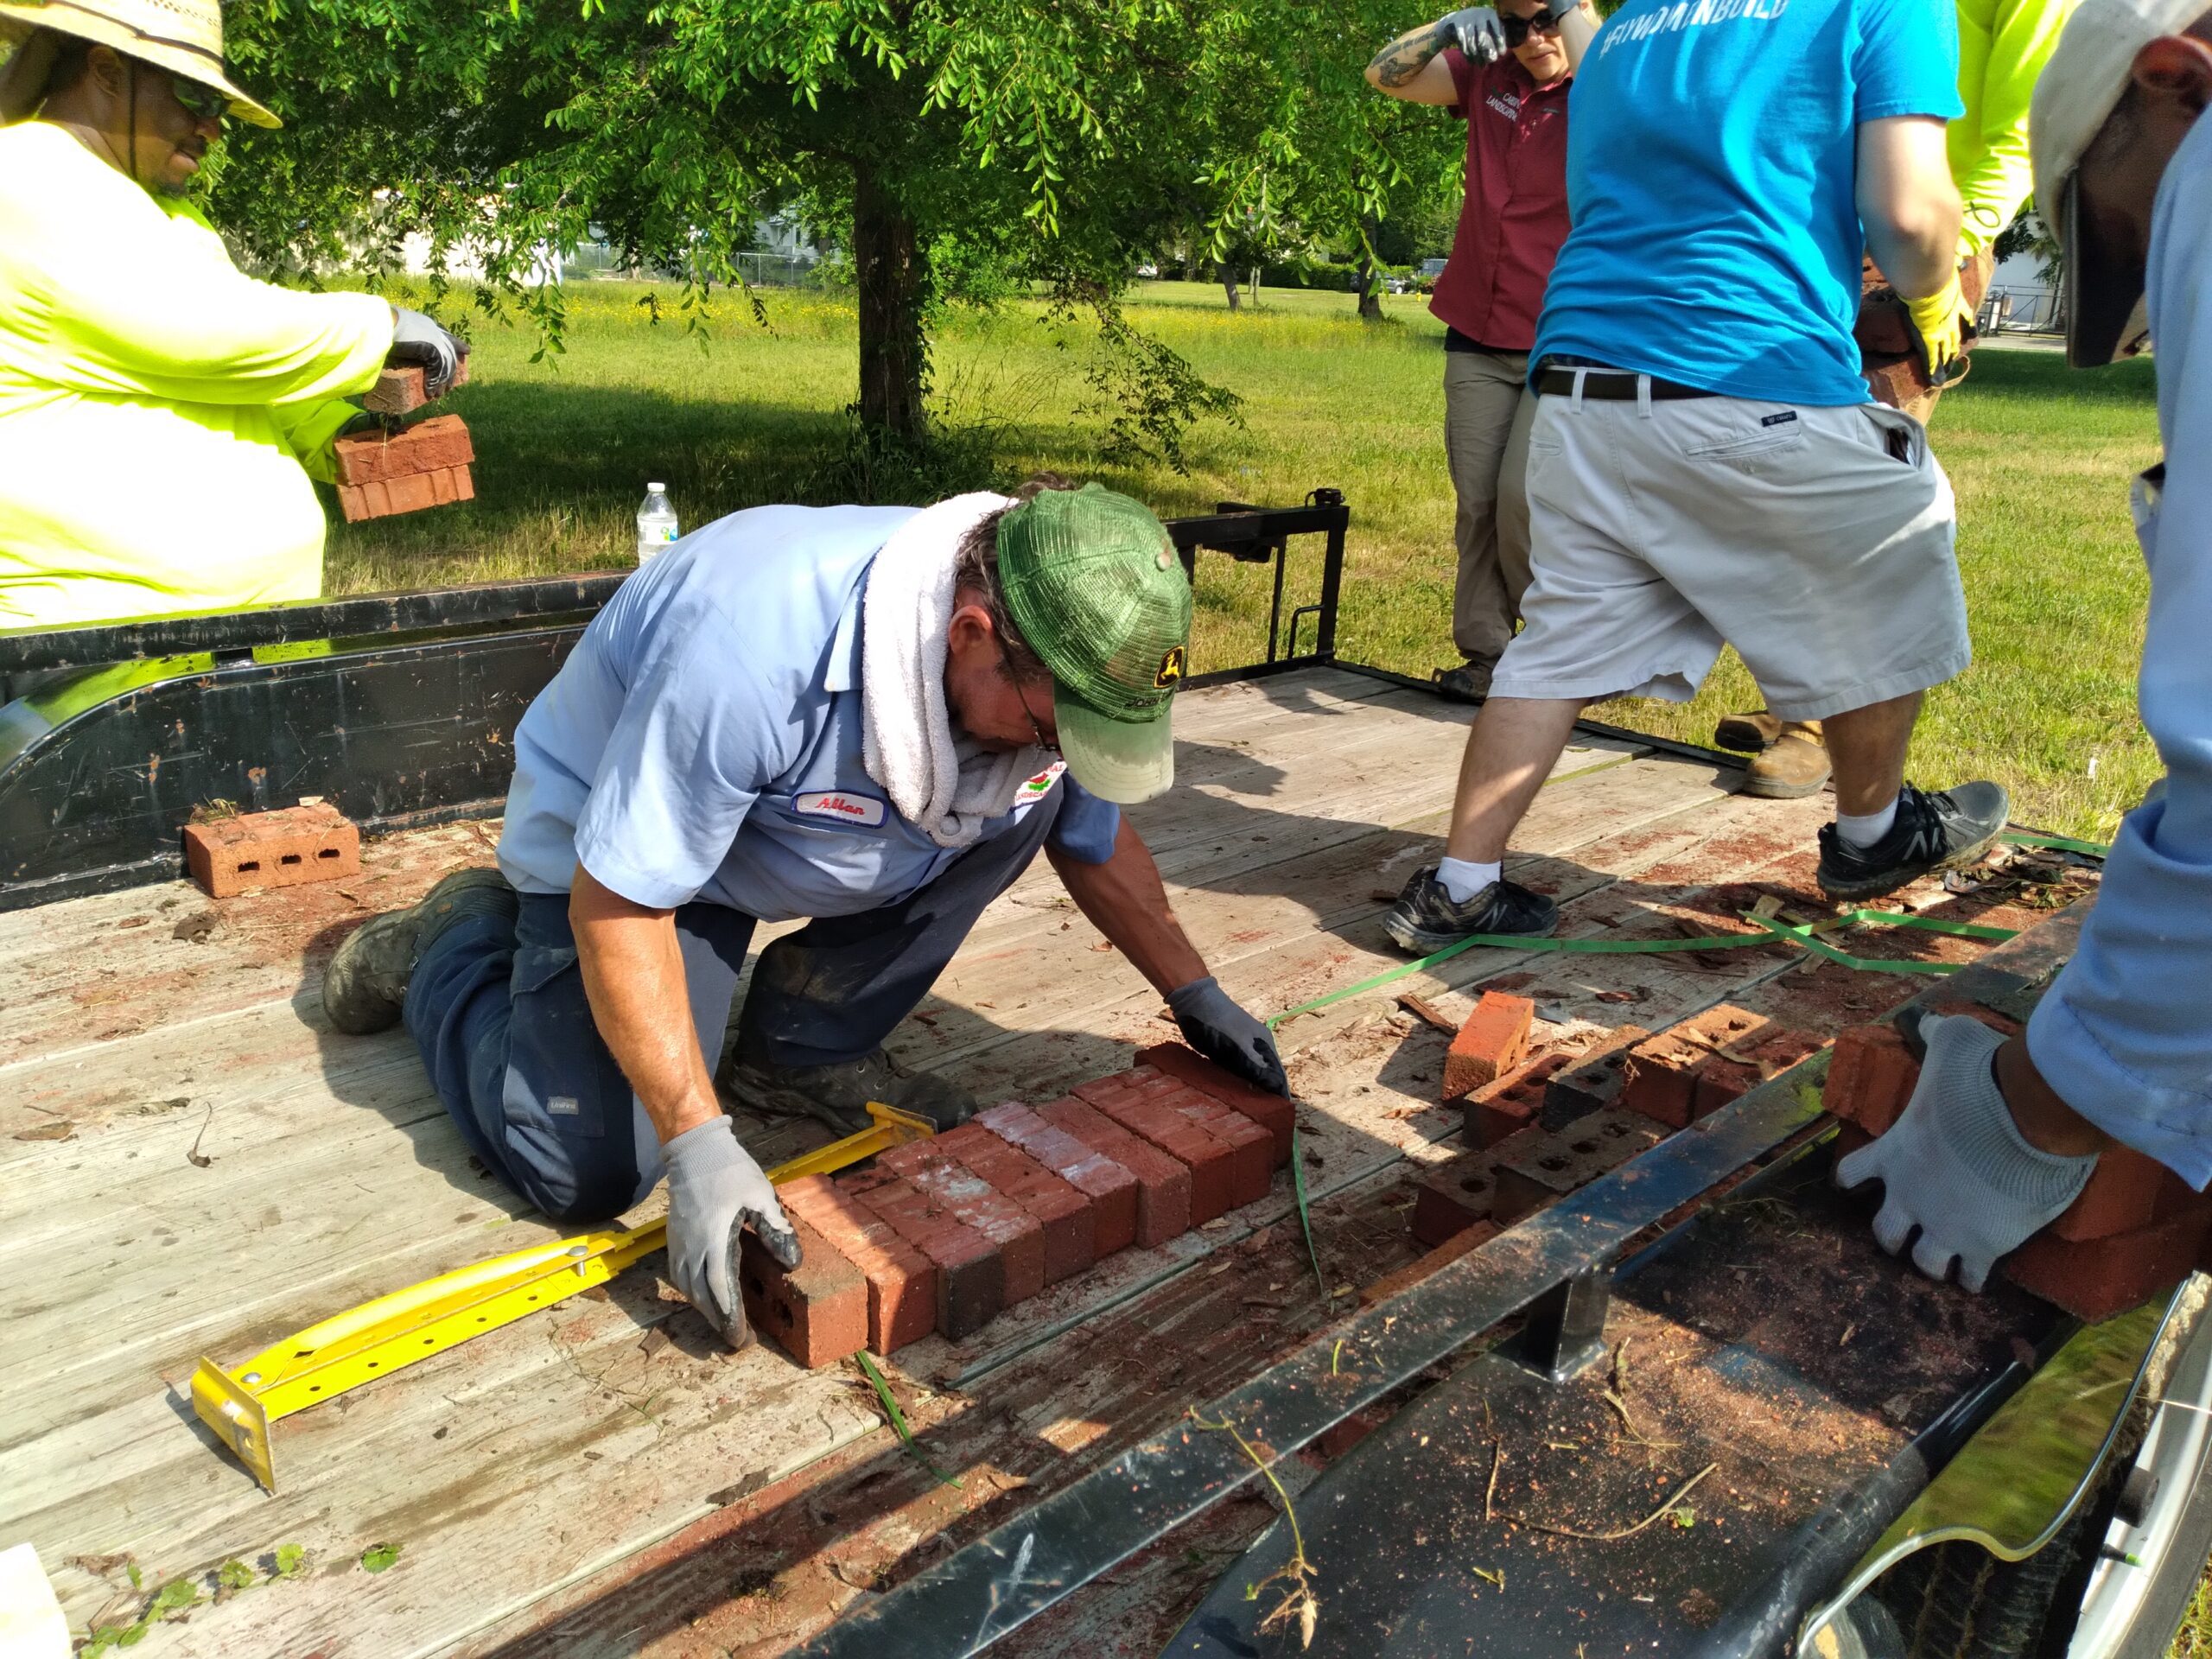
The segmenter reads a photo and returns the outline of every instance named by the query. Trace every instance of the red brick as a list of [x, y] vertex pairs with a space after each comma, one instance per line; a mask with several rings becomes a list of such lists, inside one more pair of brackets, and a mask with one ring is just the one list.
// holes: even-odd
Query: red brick
[[1463, 1109], [1463, 1141], [1471, 1146], [1491, 1147], [1516, 1131], [1537, 1122], [1541, 1116], [1548, 1081], [1576, 1057], [1555, 1052], [1527, 1062], [1505, 1076], [1467, 1096]]
[[182, 830], [186, 861], [191, 876], [213, 898], [226, 898], [252, 889], [289, 887], [359, 874], [361, 869], [359, 828], [327, 803], [188, 823]]
[[1888, 1024], [1848, 1027], [1836, 1037], [1824, 1085], [1823, 1108], [1831, 1115], [1857, 1125], [1870, 1135], [1878, 1136], [1892, 1126], [1907, 1104], [1918, 1077], [1919, 1067], [1911, 1057], [1900, 1033]]
[[1340, 1458], [1357, 1445], [1376, 1429], [1389, 1421], [1393, 1414], [1389, 1407], [1378, 1404], [1370, 1406], [1344, 1419], [1322, 1432], [1314, 1443], [1314, 1449], [1323, 1459], [1331, 1460]]
[[1140, 1065], [1150, 1065], [1198, 1090], [1263, 1126], [1272, 1137], [1274, 1166], [1286, 1166], [1290, 1160], [1295, 1118], [1294, 1103], [1288, 1097], [1262, 1090], [1179, 1044], [1162, 1044], [1140, 1050], [1135, 1058]]
[[2107, 1146], [2081, 1195], [2048, 1229], [2059, 1238], [2081, 1243], [2146, 1228], [2179, 1213], [2197, 1197], [2177, 1174], [2151, 1158], [2115, 1142]]
[[1093, 1264], [1095, 1227], [1088, 1201], [1070, 1185], [988, 1129], [970, 1122], [935, 1138], [938, 1144], [1003, 1196], [1014, 1201], [1037, 1222], [1044, 1235], [1046, 1283], [1056, 1283], [1088, 1269]]
[[802, 1248], [800, 1266], [786, 1272], [749, 1231], [743, 1234], [740, 1261], [741, 1293], [747, 1316], [755, 1331], [772, 1338], [801, 1364], [814, 1370], [852, 1356], [867, 1344], [869, 1335], [869, 1294], [866, 1277], [806, 1221], [787, 1212]]
[[1035, 1109], [1038, 1116], [1049, 1126], [1060, 1130], [1129, 1173], [1138, 1185], [1135, 1243], [1142, 1248], [1157, 1248], [1191, 1228], [1192, 1175], [1186, 1166], [1083, 1101], [1071, 1096]]
[[876, 1172], [841, 1179], [839, 1188], [920, 1253], [936, 1268], [936, 1325], [940, 1333], [955, 1341], [971, 1334], [996, 1315], [1005, 1303], [1003, 1262], [990, 1240], [948, 1213], [911, 1184]]
[[367, 487], [340, 484], [336, 490], [342, 516], [347, 523], [360, 522], [379, 515], [370, 506]]
[[1770, 1027], [1764, 1017], [1726, 1003], [1681, 1022], [1635, 1046], [1630, 1052], [1625, 1083], [1620, 1096], [1620, 1106], [1674, 1128], [1686, 1128], [1696, 1116], [1696, 1077], [1699, 1071], [1718, 1049], [1765, 1037]]
[[1145, 1094], [1124, 1077], [1103, 1079], [1077, 1086], [1075, 1095], [1133, 1134], [1185, 1165], [1190, 1170], [1190, 1225], [1200, 1225], [1226, 1212], [1235, 1201], [1230, 1148], [1180, 1112]]
[[1442, 1096], [1446, 1102], [1464, 1096], [1476, 1088], [1492, 1082], [1517, 1065], [1525, 1054], [1535, 1007], [1529, 999], [1485, 990], [1448, 1050], [1445, 1066]]
[[2212, 1220], [2212, 1209], [2197, 1203], [2151, 1227], [2082, 1242], [2069, 1242], [2046, 1229], [2003, 1260], [2000, 1270], [2012, 1282], [2085, 1321], [2098, 1321], [2133, 1307], [2177, 1282], [2193, 1268]]
[[1008, 1102], [978, 1113], [973, 1121], [1015, 1147], [1088, 1198], [1092, 1225], [1092, 1259], [1101, 1259], [1132, 1244], [1136, 1238], [1139, 1185], [1134, 1175], [1119, 1162], [1044, 1120], [1024, 1103]]
[[458, 416], [433, 416], [394, 433], [379, 432], [364, 433], [338, 439], [333, 447], [338, 483], [356, 486], [397, 480], [473, 462], [474, 457], [468, 429]]
[[394, 515], [428, 509], [438, 505], [429, 474], [414, 474], [391, 479], [385, 482], [391, 502], [391, 512]]
[[1502, 1227], [1508, 1227], [1630, 1160], [1663, 1138], [1661, 1130], [1641, 1114], [1613, 1109], [1591, 1115], [1562, 1131], [1525, 1130], [1497, 1148], [1496, 1189], [1491, 1217]]
[[1231, 1208], [1265, 1199], [1271, 1185], [1274, 1138], [1263, 1126], [1210, 1096], [1179, 1083], [1172, 1091], [1164, 1091], [1158, 1096], [1160, 1103], [1182, 1114], [1231, 1148]]
[[1438, 1246], [1491, 1217], [1495, 1194], [1495, 1149], [1484, 1148], [1467, 1152], [1429, 1171], [1417, 1187], [1411, 1226], [1415, 1241], [1427, 1246]]
[[1625, 1083], [1629, 1050], [1652, 1034], [1643, 1027], [1630, 1025], [1615, 1029], [1596, 1046], [1586, 1050], [1573, 1064], [1556, 1075], [1547, 1085], [1541, 1121], [1545, 1128], [1556, 1130], [1593, 1111], [1616, 1106]]
[[454, 498], [457, 502], [471, 500], [474, 496], [472, 467], [467, 465], [457, 465], [450, 468], [454, 482]]
[[[927, 1198], [987, 1239], [1001, 1257], [1004, 1305], [1011, 1306], [1039, 1293], [1046, 1283], [1045, 1244], [1042, 1227], [1017, 1202], [1001, 1194], [947, 1154], [903, 1173], [905, 1180]], [[933, 1147], [934, 1139], [911, 1143], [897, 1151]]]
[[1840, 1124], [1833, 1149], [1833, 1159], [1839, 1160], [1872, 1143], [1874, 1137], [1855, 1124], [1846, 1122]]
[[786, 1212], [807, 1222], [861, 1271], [868, 1283], [869, 1301], [868, 1346], [883, 1357], [931, 1333], [937, 1319], [938, 1269], [933, 1262], [826, 1176], [810, 1176], [785, 1183], [777, 1189]]
[[388, 366], [380, 372], [377, 383], [364, 398], [365, 407], [372, 412], [392, 416], [409, 414], [428, 403], [425, 371], [421, 366]]
[[1370, 1306], [1396, 1295], [1497, 1235], [1499, 1230], [1494, 1223], [1485, 1219], [1473, 1223], [1415, 1261], [1363, 1288], [1358, 1294], [1362, 1306]]
[[1747, 1057], [1742, 1060], [1715, 1054], [1696, 1070], [1692, 1109], [1693, 1121], [1710, 1115], [1769, 1078], [1789, 1068], [1826, 1046], [1825, 1039], [1785, 1029], [1732, 1046], [1732, 1053]]

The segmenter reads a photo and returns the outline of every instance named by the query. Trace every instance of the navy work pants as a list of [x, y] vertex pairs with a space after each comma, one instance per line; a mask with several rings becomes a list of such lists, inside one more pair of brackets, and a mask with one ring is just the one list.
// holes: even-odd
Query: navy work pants
[[[516, 922], [477, 915], [454, 922], [431, 941], [411, 976], [404, 1009], [434, 1086], [473, 1152], [510, 1185], [557, 1223], [590, 1226], [620, 1214], [645, 1197], [663, 1173], [657, 1136], [594, 1025], [583, 984], [565, 894], [522, 894]], [[922, 1000], [990, 901], [1018, 879], [1042, 845], [1063, 798], [1057, 789], [1007, 830], [962, 853], [939, 877], [899, 903], [847, 917], [817, 919], [761, 950], [740, 1021], [747, 1057], [791, 1067], [853, 1061], [874, 1051]], [[675, 912], [694, 1030], [710, 1071], [722, 1048], [754, 918], [718, 905], [694, 902]]]

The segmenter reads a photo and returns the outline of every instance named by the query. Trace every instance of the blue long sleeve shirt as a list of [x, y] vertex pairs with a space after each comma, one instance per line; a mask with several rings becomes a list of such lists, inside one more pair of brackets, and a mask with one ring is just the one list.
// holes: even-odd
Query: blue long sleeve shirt
[[2155, 204], [2146, 294], [2157, 365], [2159, 423], [2166, 463], [2162, 490], [2145, 479], [2136, 486], [2136, 522], [2152, 581], [2139, 696], [2142, 719], [2167, 769], [2164, 787], [2124, 819], [2077, 952], [2037, 1008], [2027, 1037], [2036, 1065], [2063, 1099], [2115, 1139], [2167, 1165], [2200, 1190], [2212, 1179], [2212, 648], [2206, 637], [2212, 622], [2212, 119], [2201, 118], [2166, 169]]

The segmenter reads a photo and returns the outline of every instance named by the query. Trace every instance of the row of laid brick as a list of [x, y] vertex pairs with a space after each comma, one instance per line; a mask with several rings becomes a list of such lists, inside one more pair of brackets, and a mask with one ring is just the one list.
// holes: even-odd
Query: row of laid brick
[[1142, 1052], [1134, 1070], [1080, 1086], [1069, 1097], [1035, 1108], [1008, 1102], [941, 1135], [889, 1149], [862, 1171], [789, 1182], [780, 1191], [787, 1212], [802, 1230], [803, 1265], [786, 1273], [748, 1236], [741, 1259], [741, 1285], [751, 1322], [808, 1366], [827, 1364], [867, 1347], [885, 1356], [934, 1330], [957, 1340], [1008, 1307], [1131, 1245], [1152, 1247], [1267, 1195], [1274, 1169], [1291, 1155], [1291, 1102], [1253, 1089], [1188, 1050], [1165, 1045]]

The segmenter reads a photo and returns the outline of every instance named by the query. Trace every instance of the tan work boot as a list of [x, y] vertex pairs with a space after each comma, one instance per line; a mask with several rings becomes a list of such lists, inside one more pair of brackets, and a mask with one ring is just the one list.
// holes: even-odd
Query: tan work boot
[[1746, 794], [1762, 798], [1790, 799], [1810, 796], [1827, 783], [1832, 769], [1820, 721], [1783, 721], [1777, 739], [1749, 763], [1743, 791]]
[[1783, 722], [1765, 709], [1725, 716], [1717, 725], [1713, 741], [1716, 747], [1738, 752], [1758, 754], [1775, 743], [1782, 733]]

